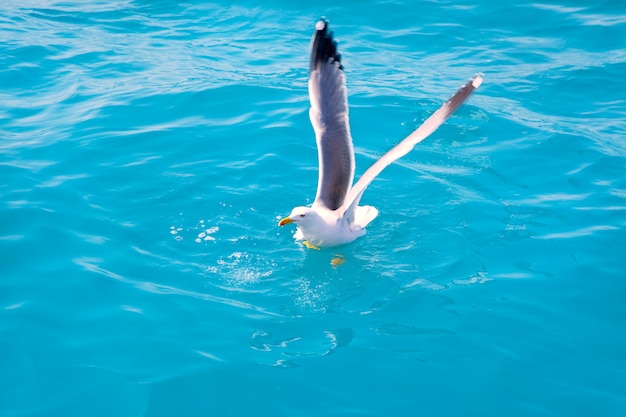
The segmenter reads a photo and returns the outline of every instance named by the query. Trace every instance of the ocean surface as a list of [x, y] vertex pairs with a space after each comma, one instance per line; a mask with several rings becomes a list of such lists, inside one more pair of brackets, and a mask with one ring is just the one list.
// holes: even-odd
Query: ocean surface
[[[626, 416], [626, 2], [611, 0], [492, 1], [488, 0], [297, 2], [126, 0], [78, 1], [24, 0], [0, 4], [0, 417], [37, 416]], [[381, 211], [364, 237], [348, 245], [317, 251], [304, 248], [293, 239], [294, 228], [276, 226], [293, 206], [312, 203], [317, 183], [317, 152], [308, 114], [308, 49], [315, 22], [327, 16], [338, 40], [347, 79], [358, 174], [418, 126], [473, 74], [483, 72], [486, 81], [446, 124], [373, 182], [361, 201]], [[346, 260], [342, 265], [330, 265], [338, 254]]]

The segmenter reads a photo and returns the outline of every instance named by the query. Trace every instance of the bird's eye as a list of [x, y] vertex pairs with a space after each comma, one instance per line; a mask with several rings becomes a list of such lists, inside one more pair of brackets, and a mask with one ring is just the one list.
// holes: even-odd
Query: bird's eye
[[305, 214], [300, 214], [300, 217], [303, 218], [305, 217]]

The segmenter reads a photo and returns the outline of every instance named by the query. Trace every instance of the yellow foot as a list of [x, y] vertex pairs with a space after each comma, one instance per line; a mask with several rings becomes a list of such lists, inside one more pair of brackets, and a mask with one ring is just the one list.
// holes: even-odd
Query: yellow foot
[[334, 256], [330, 262], [331, 266], [336, 267], [345, 263], [346, 260], [345, 259], [342, 255], [338, 254]]
[[303, 241], [303, 243], [307, 248], [316, 250], [320, 250], [320, 247], [314, 245], [308, 241]]

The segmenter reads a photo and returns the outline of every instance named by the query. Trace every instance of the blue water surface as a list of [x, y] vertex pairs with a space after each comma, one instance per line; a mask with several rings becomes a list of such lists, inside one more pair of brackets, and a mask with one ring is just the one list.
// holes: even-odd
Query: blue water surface
[[[76, 1], [31, 0], [0, 3], [0, 416], [621, 416], [626, 410], [626, 4], [611, 0], [527, 2], [493, 0], [294, 2], [128, 0]], [[363, 201], [381, 211], [362, 239], [340, 248], [308, 251], [292, 239], [293, 229], [277, 227], [277, 219], [315, 197], [318, 158], [308, 115], [308, 46], [316, 20], [326, 15], [338, 39], [347, 78], [358, 174], [416, 127], [474, 73], [484, 72], [485, 83], [441, 129], [380, 175], [365, 193]], [[345, 257], [344, 265], [330, 265], [336, 254]]]

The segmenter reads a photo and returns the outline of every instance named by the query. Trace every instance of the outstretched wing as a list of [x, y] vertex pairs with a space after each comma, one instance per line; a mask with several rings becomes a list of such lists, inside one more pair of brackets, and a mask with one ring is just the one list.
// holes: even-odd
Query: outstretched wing
[[345, 214], [350, 217], [353, 217], [356, 208], [364, 191], [376, 176], [386, 167], [412, 150], [414, 146], [423, 140], [431, 134], [450, 117], [453, 113], [469, 96], [473, 91], [481, 85], [483, 79], [481, 74], [478, 74], [464, 85], [445, 103], [434, 113], [418, 128], [396, 146], [386, 153], [365, 172], [351, 190], [345, 201], [343, 208]]
[[344, 73], [340, 55], [337, 51], [337, 45], [332, 36], [332, 32], [328, 32], [328, 22], [322, 20], [316, 24], [316, 29], [312, 39], [311, 46], [310, 76], [308, 85], [311, 106], [309, 114], [315, 132], [318, 150], [319, 172], [317, 193], [312, 207], [323, 207], [334, 211], [343, 205], [354, 177], [354, 151], [349, 126], [347, 95]]

